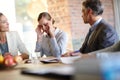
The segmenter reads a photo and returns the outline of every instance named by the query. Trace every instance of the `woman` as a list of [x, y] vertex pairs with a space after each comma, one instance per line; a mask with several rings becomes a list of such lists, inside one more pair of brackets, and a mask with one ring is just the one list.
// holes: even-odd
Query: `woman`
[[38, 19], [38, 25], [36, 29], [37, 35], [36, 47], [35, 51], [37, 52], [41, 52], [41, 57], [45, 54], [47, 56], [49, 56], [60, 57], [62, 53], [65, 53], [67, 44], [67, 37], [66, 33], [60, 30], [56, 27], [53, 25], [55, 21], [53, 20], [50, 14], [46, 12], [43, 12], [39, 14]]
[[18, 50], [21, 54], [21, 57], [24, 59], [29, 58], [28, 53], [28, 52], [25, 47], [19, 36], [17, 32], [9, 31], [9, 24], [5, 15], [1, 13], [0, 14], [0, 54], [1, 52], [4, 57], [6, 55], [9, 54], [14, 56], [18, 56]]

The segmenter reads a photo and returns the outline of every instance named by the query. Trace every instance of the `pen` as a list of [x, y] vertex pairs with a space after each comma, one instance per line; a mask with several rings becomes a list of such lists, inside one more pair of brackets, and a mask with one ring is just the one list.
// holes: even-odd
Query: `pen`
[[78, 55], [80, 51], [81, 50], [75, 50], [77, 51], [73, 51], [73, 52], [69, 54], [72, 56], [78, 56]]
[[81, 51], [79, 50], [77, 50], [72, 53], [77, 53]]

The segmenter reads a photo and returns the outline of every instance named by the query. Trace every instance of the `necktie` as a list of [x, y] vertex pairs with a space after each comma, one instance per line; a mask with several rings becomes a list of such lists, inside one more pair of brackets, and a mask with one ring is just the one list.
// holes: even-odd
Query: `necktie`
[[88, 42], [88, 40], [92, 32], [91, 28], [90, 28], [86, 38]]

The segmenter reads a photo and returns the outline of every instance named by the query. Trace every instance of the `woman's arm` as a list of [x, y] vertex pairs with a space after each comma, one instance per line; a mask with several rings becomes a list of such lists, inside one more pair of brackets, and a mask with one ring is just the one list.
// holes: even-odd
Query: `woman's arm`
[[65, 53], [67, 45], [68, 38], [66, 33], [62, 32], [61, 32], [57, 34], [55, 38], [50, 38], [50, 42], [49, 42], [51, 50], [51, 52], [53, 55], [53, 56], [57, 57], [61, 56], [62, 53]]
[[37, 38], [36, 45], [35, 52], [40, 52], [42, 48], [41, 47], [43, 37], [43, 33], [42, 26], [40, 25], [38, 25], [36, 29]]
[[29, 53], [24, 44], [20, 38], [19, 34], [17, 32], [15, 33], [16, 35], [17, 45], [19, 52], [20, 52], [23, 59], [28, 59], [29, 57]]
[[35, 53], [36, 52], [40, 52], [42, 48], [41, 47], [42, 42], [40, 42], [36, 41]]

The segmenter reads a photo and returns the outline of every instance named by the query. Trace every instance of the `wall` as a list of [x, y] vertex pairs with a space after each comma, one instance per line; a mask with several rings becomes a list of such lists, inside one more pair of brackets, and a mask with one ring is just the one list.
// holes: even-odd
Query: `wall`
[[72, 47], [72, 42], [71, 27], [71, 22], [69, 13], [68, 4], [67, 0], [48, 0], [48, 10], [52, 16], [55, 20], [55, 26], [61, 29], [67, 33], [69, 38], [68, 45], [68, 50], [70, 50], [74, 47]]

